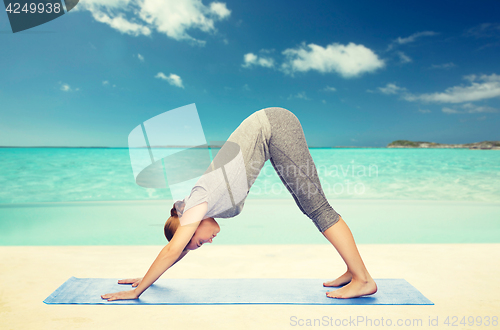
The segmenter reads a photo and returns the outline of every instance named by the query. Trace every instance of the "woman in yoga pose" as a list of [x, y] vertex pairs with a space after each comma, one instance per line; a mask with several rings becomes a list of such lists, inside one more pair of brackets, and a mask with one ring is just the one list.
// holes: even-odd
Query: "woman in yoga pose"
[[198, 181], [188, 197], [174, 203], [171, 214], [164, 227], [165, 236], [169, 242], [161, 251], [143, 278], [120, 280], [119, 284], [131, 284], [134, 289], [100, 296], [109, 301], [124, 299], [136, 299], [168, 269], [186, 255], [189, 251], [197, 249], [205, 243], [210, 243], [220, 230], [215, 218], [226, 218], [233, 217], [240, 213], [250, 188], [267, 160], [270, 160], [278, 175], [293, 197], [300, 210], [311, 219], [318, 229], [336, 249], [346, 264], [348, 270], [335, 280], [323, 283], [325, 287], [344, 287], [325, 293], [332, 298], [350, 298], [373, 294], [378, 290], [376, 284], [368, 272], [357, 249], [352, 233], [342, 218], [329, 204], [321, 187], [316, 168], [309, 151], [300, 122], [292, 112], [282, 108], [266, 108], [251, 115], [234, 131], [214, 159], [208, 170]]

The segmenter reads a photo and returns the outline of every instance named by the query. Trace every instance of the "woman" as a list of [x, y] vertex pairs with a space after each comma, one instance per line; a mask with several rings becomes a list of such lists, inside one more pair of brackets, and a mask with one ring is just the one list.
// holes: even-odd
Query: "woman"
[[234, 131], [217, 155], [209, 168], [184, 200], [176, 202], [164, 227], [165, 236], [169, 242], [161, 251], [143, 278], [120, 280], [120, 284], [131, 284], [135, 289], [100, 296], [109, 301], [121, 299], [136, 299], [168, 269], [191, 251], [213, 241], [220, 229], [215, 219], [233, 217], [240, 213], [250, 188], [267, 160], [270, 160], [283, 183], [290, 192], [301, 211], [310, 218], [323, 235], [336, 249], [346, 263], [347, 271], [335, 280], [323, 283], [327, 287], [343, 287], [325, 294], [332, 298], [350, 298], [373, 294], [377, 291], [377, 286], [367, 270], [360, 256], [350, 230], [339, 214], [330, 206], [321, 187], [315, 166], [309, 151], [300, 122], [290, 111], [280, 108], [266, 108], [251, 115]]

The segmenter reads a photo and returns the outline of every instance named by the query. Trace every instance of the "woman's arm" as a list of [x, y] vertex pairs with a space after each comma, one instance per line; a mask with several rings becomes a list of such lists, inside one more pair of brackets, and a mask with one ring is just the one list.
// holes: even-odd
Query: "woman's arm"
[[184, 250], [180, 255], [176, 261], [170, 266], [170, 268], [178, 262], [189, 252], [188, 250]]
[[191, 208], [185, 212], [182, 217], [183, 223], [189, 223], [179, 227], [170, 241], [161, 251], [138, 286], [132, 290], [103, 295], [101, 297], [109, 301], [121, 299], [136, 299], [151, 285], [168, 269], [176, 262], [180, 260], [185, 254], [182, 252], [191, 239], [197, 228], [207, 211], [207, 203], [205, 202]]
[[[132, 287], [137, 287], [141, 282], [143, 278], [142, 277], [140, 278], [135, 278], [118, 280], [118, 284], [132, 284]], [[179, 257], [172, 265], [169, 269], [178, 262], [189, 252], [188, 250], [184, 250]]]

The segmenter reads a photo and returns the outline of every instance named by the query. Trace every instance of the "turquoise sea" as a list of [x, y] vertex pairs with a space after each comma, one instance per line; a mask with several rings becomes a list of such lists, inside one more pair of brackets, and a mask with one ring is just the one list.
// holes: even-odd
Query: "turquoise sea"
[[[148, 189], [138, 186], [134, 181], [128, 149], [86, 148], [0, 148], [0, 245], [61, 245], [114, 244], [164, 244], [161, 229], [172, 202], [169, 189]], [[395, 221], [406, 228], [414, 226], [416, 217], [430, 217], [430, 223], [440, 225], [446, 222], [456, 222], [451, 233], [462, 230], [466, 221], [477, 224], [468, 233], [423, 236], [417, 239], [405, 238], [402, 242], [474, 242], [500, 242], [500, 150], [440, 149], [319, 148], [310, 150], [318, 171], [323, 188], [332, 206], [341, 214], [353, 230], [359, 228], [361, 241], [369, 243], [401, 242], [401, 232], [375, 239], [373, 235], [364, 235], [378, 227], [375, 220], [390, 222], [387, 228], [394, 228]], [[322, 243], [322, 237], [294, 205], [290, 195], [268, 162], [250, 191], [244, 210], [237, 218], [222, 220], [224, 225], [238, 231], [238, 226], [245, 224], [246, 231], [237, 241], [229, 235], [219, 240], [223, 243]], [[274, 235], [256, 235], [252, 239], [252, 230], [272, 229], [286, 217], [300, 233], [301, 238], [274, 239]], [[127, 234], [134, 231], [143, 232], [138, 238], [130, 239]], [[101, 239], [113, 230], [120, 235], [110, 239]], [[371, 224], [370, 231], [363, 230], [367, 223]], [[272, 219], [265, 217], [272, 213], [277, 212]], [[395, 214], [400, 218], [389, 221]], [[380, 212], [387, 214], [383, 221]], [[470, 214], [471, 219], [463, 219]], [[94, 229], [88, 230], [90, 223]]]

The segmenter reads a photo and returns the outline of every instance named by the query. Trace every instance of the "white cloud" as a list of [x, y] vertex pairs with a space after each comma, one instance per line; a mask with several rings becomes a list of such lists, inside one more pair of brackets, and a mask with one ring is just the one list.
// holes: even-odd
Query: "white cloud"
[[448, 88], [443, 92], [422, 94], [419, 95], [410, 93], [406, 88], [397, 86], [396, 84], [388, 84], [384, 87], [378, 87], [379, 91], [388, 95], [393, 94], [399, 94], [404, 100], [412, 102], [419, 101], [430, 103], [461, 103], [479, 101], [497, 97], [500, 97], [500, 75], [494, 74], [488, 75], [482, 75], [478, 76], [473, 74], [462, 77], [471, 84], [467, 86], [462, 85]]
[[470, 74], [470, 75], [463, 76], [463, 79], [472, 82], [478, 78], [478, 76], [474, 74]]
[[168, 79], [166, 75], [162, 72], [158, 72], [156, 76], [155, 77], [155, 78], [159, 78], [160, 79], [166, 80]]
[[456, 66], [454, 63], [450, 62], [448, 63], [446, 63], [438, 65], [432, 65], [431, 68], [434, 69], [448, 69], [452, 68]]
[[229, 16], [230, 16], [231, 12], [232, 11], [228, 10], [225, 3], [216, 2], [212, 2], [210, 5], [210, 8], [211, 12], [215, 13], [220, 19], [223, 19]]
[[144, 58], [141, 54], [137, 54], [138, 59], [142, 62], [144, 62]]
[[286, 61], [282, 65], [282, 70], [286, 73], [292, 75], [296, 72], [305, 72], [313, 70], [323, 73], [337, 72], [342, 76], [346, 78], [355, 77], [367, 72], [372, 72], [384, 66], [384, 61], [379, 59], [377, 55], [371, 50], [362, 45], [357, 45], [351, 42], [347, 45], [342, 45], [337, 43], [329, 44], [326, 48], [312, 43], [307, 45], [303, 43], [295, 49], [286, 49], [283, 53], [286, 57]]
[[465, 103], [467, 104], [463, 104], [460, 108], [464, 110], [459, 110], [451, 108], [446, 107], [442, 108], [442, 112], [447, 114], [468, 113], [494, 113], [499, 112], [499, 110], [488, 106], [480, 106], [469, 103]]
[[[378, 90], [383, 93], [389, 95], [400, 95], [402, 99], [412, 102], [419, 101], [427, 103], [440, 103], [461, 104], [451, 107], [447, 106], [442, 108], [441, 111], [446, 114], [463, 114], [486, 113], [498, 113], [500, 110], [486, 105], [477, 105], [470, 102], [485, 100], [496, 97], [500, 97], [500, 75], [493, 74], [489, 75], [479, 75], [470, 74], [462, 78], [470, 82], [470, 86], [457, 86], [451, 87], [440, 93], [430, 93], [417, 95], [409, 92], [406, 88], [397, 86], [396, 84], [390, 83], [383, 87], [379, 87]], [[432, 111], [425, 109], [417, 110], [422, 113], [429, 113]], [[368, 92], [372, 92], [370, 89]]]
[[246, 84], [241, 88], [245, 91], [251, 91], [251, 90], [248, 84]]
[[337, 91], [336, 88], [328, 86], [327, 86], [323, 89], [321, 90], [324, 91], [329, 92], [333, 92]]
[[274, 67], [274, 61], [273, 59], [268, 57], [258, 56], [252, 53], [248, 53], [244, 55], [244, 63], [242, 66], [246, 68], [249, 68], [253, 66], [258, 66], [267, 67], [269, 68]]
[[478, 101], [491, 98], [500, 97], [500, 75], [492, 74], [490, 75], [484, 75], [478, 76], [474, 75], [464, 76], [464, 78], [470, 82], [470, 86], [456, 86], [448, 88], [444, 92], [432, 93], [418, 95], [408, 94], [403, 96], [404, 99], [408, 101], [417, 101], [441, 103], [460, 103]]
[[261, 49], [259, 52], [261, 53], [270, 54], [275, 52], [275, 49]]
[[184, 88], [181, 77], [177, 75], [172, 73], [168, 76], [167, 76], [162, 72], [160, 72], [154, 77], [160, 79], [167, 81], [170, 85], [182, 88]]
[[467, 103], [461, 106], [463, 107], [461, 108], [465, 109], [466, 112], [471, 113], [493, 113], [498, 112], [498, 109], [493, 108], [488, 106], [479, 106], [469, 103]]
[[442, 112], [448, 114], [455, 114], [460, 112], [458, 111], [457, 110], [445, 107], [443, 109], [442, 107]]
[[294, 95], [291, 95], [286, 99], [290, 100], [295, 98], [307, 100], [311, 100], [311, 99], [307, 97], [306, 93], [303, 91], [304, 92], [300, 92]]
[[472, 36], [478, 38], [496, 38], [500, 37], [500, 23], [484, 23], [469, 29], [463, 34], [466, 36]]
[[384, 94], [390, 95], [393, 94], [398, 94], [398, 93], [406, 91], [406, 88], [400, 87], [395, 84], [391, 83], [389, 83], [384, 87], [379, 87], [378, 89]]
[[102, 86], [103, 85], [106, 86], [104, 85], [109, 85], [109, 81], [106, 80], [102, 82]]
[[434, 36], [438, 34], [438, 33], [431, 31], [424, 31], [422, 32], [418, 32], [413, 34], [408, 37], [404, 38], [399, 37], [394, 41], [397, 42], [399, 44], [405, 44], [413, 42], [418, 38], [424, 36]]
[[59, 82], [59, 84], [61, 84], [60, 90], [66, 92], [68, 92], [79, 91], [79, 88], [74, 88], [74, 89], [68, 84]]
[[140, 24], [128, 21], [124, 16], [124, 14], [120, 13], [113, 17], [111, 17], [104, 13], [99, 11], [92, 11], [92, 15], [96, 21], [107, 24], [113, 28], [123, 33], [135, 36], [142, 35], [150, 35], [152, 31], [148, 27]]
[[416, 41], [416, 39], [425, 36], [434, 36], [440, 34], [432, 31], [424, 31], [422, 32], [418, 32], [413, 34], [408, 37], [404, 38], [399, 37], [391, 42], [389, 45], [387, 50], [390, 50], [395, 47], [393, 46], [400, 45], [411, 43]]
[[60, 90], [61, 88], [61, 90], [66, 92], [71, 91], [71, 87], [67, 84], [62, 84]]
[[90, 11], [95, 20], [106, 24], [120, 32], [135, 36], [144, 35], [149, 36], [154, 30], [176, 40], [186, 40], [199, 45], [204, 45], [205, 41], [196, 39], [187, 33], [187, 31], [197, 29], [206, 33], [216, 33], [215, 22], [225, 19], [230, 16], [231, 12], [223, 2], [213, 2], [208, 6], [204, 5], [201, 0], [88, 0], [80, 2], [76, 8]]
[[397, 53], [400, 58], [401, 63], [407, 63], [412, 62], [412, 59], [408, 56], [402, 52], [400, 51], [397, 52]]

